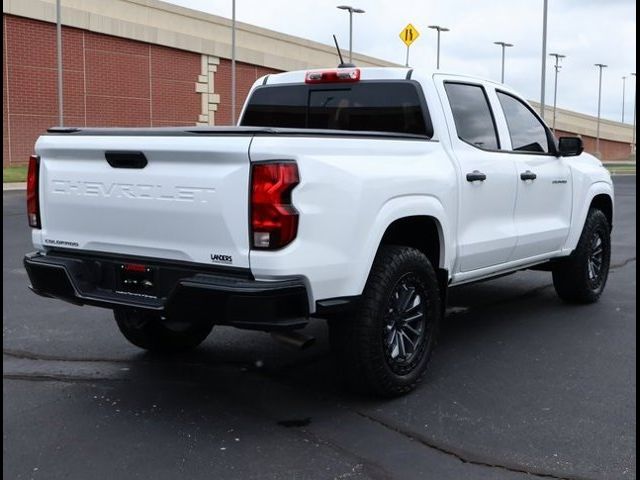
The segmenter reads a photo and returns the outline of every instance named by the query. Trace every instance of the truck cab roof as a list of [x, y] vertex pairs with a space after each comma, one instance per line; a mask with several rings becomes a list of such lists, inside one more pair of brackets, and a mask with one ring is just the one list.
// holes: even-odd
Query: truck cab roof
[[300, 83], [304, 83], [306, 75], [310, 72], [332, 71], [358, 69], [360, 73], [360, 80], [399, 80], [413, 78], [414, 75], [424, 78], [428, 78], [437, 75], [461, 77], [472, 80], [497, 84], [495, 81], [488, 79], [459, 72], [434, 70], [426, 68], [396, 67], [365, 67], [361, 68], [356, 66], [339, 69], [336, 67], [322, 67], [314, 69], [300, 70], [267, 75], [258, 80], [256, 84], [269, 85]]

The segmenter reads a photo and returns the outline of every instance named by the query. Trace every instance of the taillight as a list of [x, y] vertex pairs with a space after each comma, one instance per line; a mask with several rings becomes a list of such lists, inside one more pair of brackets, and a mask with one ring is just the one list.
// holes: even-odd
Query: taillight
[[358, 82], [360, 79], [360, 69], [356, 68], [341, 68], [343, 69], [331, 70], [310, 71], [305, 74], [305, 83], [309, 84], [326, 83], [345, 83]]
[[27, 179], [27, 209], [29, 226], [35, 228], [41, 228], [39, 205], [39, 168], [40, 160], [38, 156], [32, 155], [29, 160]]
[[277, 249], [285, 246], [296, 238], [298, 224], [298, 213], [292, 204], [291, 195], [292, 190], [299, 182], [298, 168], [295, 162], [270, 162], [253, 164], [251, 180], [251, 233], [252, 247], [258, 249]]

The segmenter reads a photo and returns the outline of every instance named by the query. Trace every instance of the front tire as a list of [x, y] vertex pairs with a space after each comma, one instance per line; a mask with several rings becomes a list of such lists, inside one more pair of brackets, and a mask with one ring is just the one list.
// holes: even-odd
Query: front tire
[[567, 302], [587, 304], [597, 302], [605, 287], [609, 271], [611, 250], [610, 229], [609, 221], [603, 212], [597, 209], [590, 209], [577, 248], [569, 257], [557, 263], [552, 270], [553, 276], [553, 283], [558, 296]]
[[338, 360], [339, 369], [348, 387], [358, 391], [389, 397], [411, 392], [423, 378], [433, 349], [442, 313], [439, 287], [435, 271], [426, 256], [417, 249], [401, 246], [382, 245], [377, 255], [362, 296], [353, 316], [330, 320], [330, 339]]
[[133, 310], [114, 310], [114, 316], [120, 330], [126, 339], [135, 346], [150, 351], [160, 353], [177, 353], [193, 349], [205, 340], [213, 328], [213, 323], [201, 322], [171, 322], [157, 314]]

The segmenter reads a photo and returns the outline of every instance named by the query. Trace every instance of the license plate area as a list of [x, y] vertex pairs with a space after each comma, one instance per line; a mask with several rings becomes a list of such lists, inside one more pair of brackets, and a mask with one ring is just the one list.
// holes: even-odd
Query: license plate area
[[135, 263], [127, 263], [118, 265], [117, 272], [116, 293], [124, 293], [149, 297], [157, 297], [157, 268], [146, 265]]

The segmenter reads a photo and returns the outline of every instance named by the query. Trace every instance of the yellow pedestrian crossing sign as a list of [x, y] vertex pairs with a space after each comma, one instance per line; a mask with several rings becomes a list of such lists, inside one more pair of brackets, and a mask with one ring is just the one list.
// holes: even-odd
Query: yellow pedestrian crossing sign
[[409, 47], [420, 35], [416, 28], [410, 23], [400, 32], [399, 35], [402, 41]]

